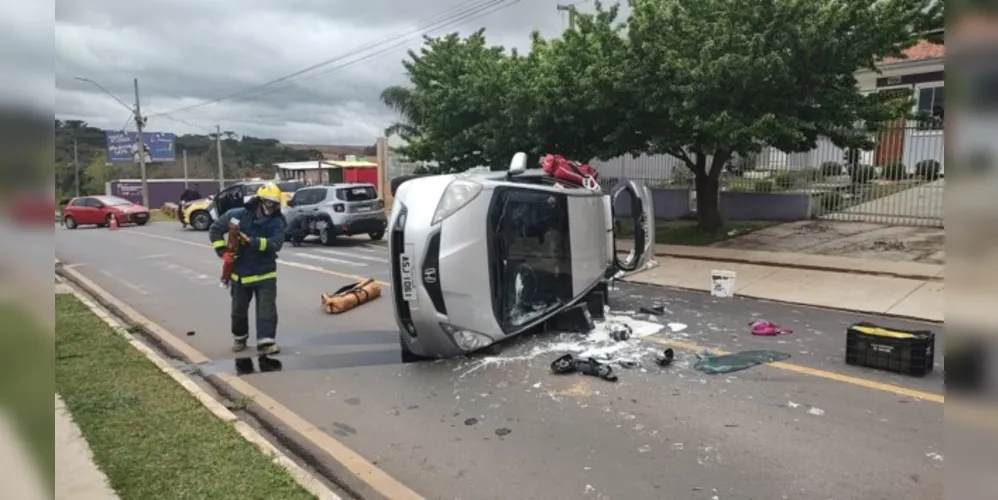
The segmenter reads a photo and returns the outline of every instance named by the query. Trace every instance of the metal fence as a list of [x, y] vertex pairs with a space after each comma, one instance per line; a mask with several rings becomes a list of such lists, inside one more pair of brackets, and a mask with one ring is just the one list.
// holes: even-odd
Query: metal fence
[[[887, 128], [877, 135], [874, 148], [867, 151], [847, 151], [836, 146], [826, 139], [819, 140], [817, 147], [809, 152], [787, 154], [770, 147], [750, 157], [733, 159], [726, 167], [721, 179], [722, 193], [759, 193], [756, 203], [775, 202], [774, 194], [808, 194], [811, 199], [810, 217], [833, 220], [867, 222], [892, 225], [943, 226], [944, 156], [943, 129], [909, 121]], [[692, 172], [678, 159], [668, 155], [643, 155], [636, 157], [626, 156], [604, 161], [591, 161], [606, 185], [612, 185], [617, 178], [640, 179], [652, 188], [692, 189]]]

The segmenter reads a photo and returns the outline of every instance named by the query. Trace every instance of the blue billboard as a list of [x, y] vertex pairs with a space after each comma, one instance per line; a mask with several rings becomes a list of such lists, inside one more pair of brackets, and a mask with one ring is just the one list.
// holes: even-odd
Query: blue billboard
[[[107, 164], [136, 163], [140, 161], [139, 153], [138, 132], [106, 131]], [[175, 161], [175, 133], [143, 132], [145, 163], [152, 163], [171, 162]]]

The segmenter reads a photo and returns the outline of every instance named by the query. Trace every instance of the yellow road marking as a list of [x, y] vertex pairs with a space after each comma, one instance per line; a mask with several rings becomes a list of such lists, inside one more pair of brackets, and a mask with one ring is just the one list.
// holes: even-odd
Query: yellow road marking
[[[776, 362], [768, 366], [786, 371], [807, 375], [874, 390], [910, 397], [941, 404], [945, 402], [944, 395], [911, 389], [867, 379], [824, 370], [816, 369], [790, 363]], [[306, 270], [310, 270], [353, 280], [361, 280], [366, 278], [333, 271], [324, 268], [279, 260], [280, 263]], [[645, 339], [660, 344], [676, 347], [685, 350], [698, 352], [704, 350], [704, 347], [691, 343], [673, 340], [650, 337]], [[210, 245], [197, 243], [186, 240], [136, 231], [131, 231], [126, 234], [137, 234], [210, 249]], [[714, 353], [724, 355], [730, 352], [717, 349], [711, 349]], [[385, 287], [390, 284], [378, 281]]]
[[[322, 273], [347, 279], [355, 281], [359, 281], [369, 279], [366, 277], [343, 273], [316, 266], [285, 260], [278, 258], [277, 263], [300, 269]], [[212, 246], [207, 244], [201, 244], [187, 240], [137, 231], [122, 232], [125, 234], [138, 235], [155, 238], [207, 249], [212, 249]], [[376, 280], [381, 286], [391, 286], [390, 283]]]
[[[782, 362], [768, 363], [768, 366], [783, 370], [826, 379], [860, 387], [906, 396], [936, 403], [944, 404], [944, 395], [921, 391], [853, 376]], [[705, 347], [686, 342], [653, 337], [649, 337], [645, 340], [686, 350], [698, 352], [703, 351]], [[730, 352], [719, 349], [710, 348], [711, 352], [720, 355], [730, 354]]]

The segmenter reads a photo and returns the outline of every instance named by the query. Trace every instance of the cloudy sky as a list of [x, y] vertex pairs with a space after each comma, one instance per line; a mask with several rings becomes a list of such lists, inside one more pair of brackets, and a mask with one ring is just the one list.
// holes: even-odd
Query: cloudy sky
[[[501, 45], [527, 47], [529, 33], [536, 28], [546, 36], [555, 36], [568, 25], [564, 13], [557, 11], [556, 4], [577, 2], [581, 10], [591, 9], [591, 3], [577, 0], [177, 0], [55, 0], [55, 108], [57, 118], [84, 120], [97, 127], [135, 129], [126, 108], [92, 84], [74, 78], [90, 78], [127, 103], [134, 102], [133, 77], [139, 80], [142, 111], [148, 117], [147, 130], [179, 133], [203, 133], [217, 124], [223, 129], [258, 137], [275, 137], [286, 142], [322, 144], [372, 144], [394, 117], [377, 99], [384, 86], [405, 82], [401, 65], [406, 49], [420, 46], [422, 34], [438, 35], [457, 30], [466, 34], [484, 26], [490, 40]], [[260, 85], [317, 64], [346, 56], [334, 63], [267, 87]], [[245, 90], [245, 95], [182, 110]]]

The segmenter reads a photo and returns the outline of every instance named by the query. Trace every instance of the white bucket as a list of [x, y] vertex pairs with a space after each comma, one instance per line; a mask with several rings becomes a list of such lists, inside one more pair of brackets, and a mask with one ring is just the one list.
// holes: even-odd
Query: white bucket
[[717, 297], [733, 297], [735, 288], [736, 273], [732, 271], [722, 270], [712, 270], [710, 278], [710, 287], [711, 295]]

